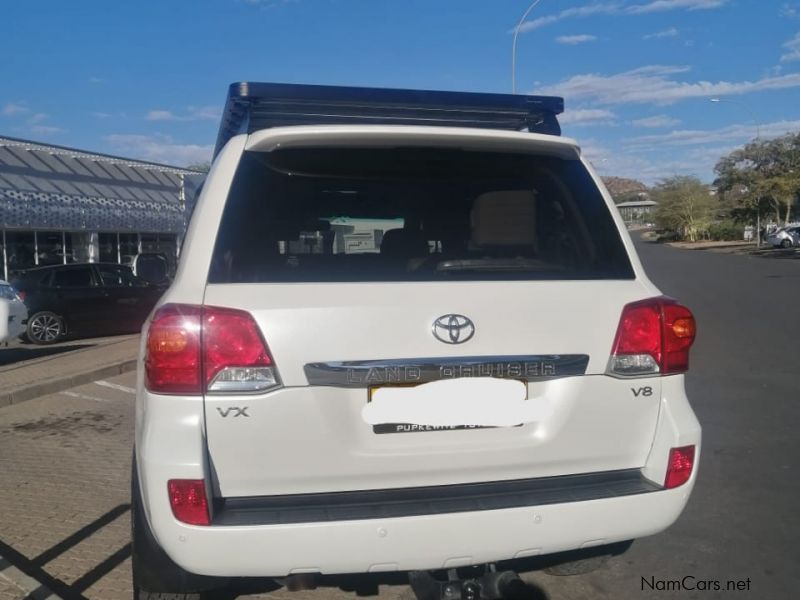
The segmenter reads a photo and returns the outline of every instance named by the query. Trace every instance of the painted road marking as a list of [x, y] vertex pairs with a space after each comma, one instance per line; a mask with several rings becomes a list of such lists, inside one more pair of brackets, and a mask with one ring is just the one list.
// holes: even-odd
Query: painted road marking
[[136, 389], [126, 386], [102, 380], [93, 382], [97, 385], [125, 392], [131, 394], [136, 394]]
[[100, 402], [106, 403], [109, 402], [114, 402], [115, 400], [84, 394], [76, 392], [68, 391], [61, 391], [60, 394], [75, 398]]

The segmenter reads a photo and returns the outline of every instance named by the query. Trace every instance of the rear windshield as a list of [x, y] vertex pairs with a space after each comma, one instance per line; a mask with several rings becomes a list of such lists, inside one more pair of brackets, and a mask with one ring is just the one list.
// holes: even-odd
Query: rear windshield
[[235, 177], [216, 240], [209, 283], [273, 282], [623, 279], [634, 278], [629, 259], [601, 194], [580, 161], [519, 154], [424, 148], [308, 148], [244, 153]]

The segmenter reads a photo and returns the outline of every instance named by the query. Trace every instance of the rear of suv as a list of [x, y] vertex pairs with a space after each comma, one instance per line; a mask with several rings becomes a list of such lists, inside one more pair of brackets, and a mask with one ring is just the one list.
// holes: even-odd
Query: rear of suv
[[140, 598], [188, 594], [224, 583], [227, 578], [394, 572], [427, 573], [542, 555], [607, 548], [666, 529], [680, 515], [694, 484], [701, 430], [685, 396], [684, 377], [696, 328], [690, 310], [662, 294], [646, 277], [614, 204], [574, 141], [559, 136], [560, 98], [234, 83], [230, 91], [214, 162], [192, 217], [175, 280], [145, 324], [138, 375], [133, 490], [133, 579]]

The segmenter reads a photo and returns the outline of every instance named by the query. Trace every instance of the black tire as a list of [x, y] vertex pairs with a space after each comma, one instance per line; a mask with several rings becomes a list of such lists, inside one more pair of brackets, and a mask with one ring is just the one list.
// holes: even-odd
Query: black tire
[[50, 311], [38, 311], [29, 317], [27, 322], [26, 337], [32, 343], [39, 345], [48, 345], [57, 342], [64, 335], [66, 330], [64, 320], [62, 317]]
[[131, 551], [134, 600], [200, 600], [205, 592], [221, 588], [227, 584], [227, 579], [198, 575], [185, 571], [170, 558], [158, 544], [150, 529], [142, 507], [135, 462], [132, 469], [131, 502]]
[[785, 249], [789, 248], [792, 246], [792, 242], [788, 239], [783, 239], [780, 244], [781, 247]]

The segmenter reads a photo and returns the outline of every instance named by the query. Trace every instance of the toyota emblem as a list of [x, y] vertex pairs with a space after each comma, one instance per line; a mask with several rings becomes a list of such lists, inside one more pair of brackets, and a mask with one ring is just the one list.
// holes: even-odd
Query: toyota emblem
[[468, 317], [458, 314], [446, 314], [436, 319], [433, 324], [432, 333], [439, 341], [450, 344], [458, 344], [463, 343], [471, 339], [475, 332], [475, 328], [474, 324]]

